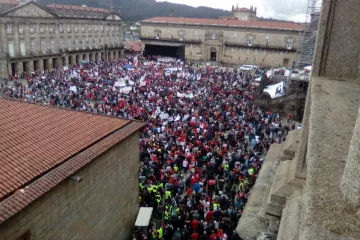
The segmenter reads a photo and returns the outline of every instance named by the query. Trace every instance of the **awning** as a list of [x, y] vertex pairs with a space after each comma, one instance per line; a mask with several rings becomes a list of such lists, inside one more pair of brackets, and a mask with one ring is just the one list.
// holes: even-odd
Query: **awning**
[[152, 207], [141, 207], [138, 214], [135, 224], [135, 226], [140, 227], [145, 227], [149, 225], [153, 209]]

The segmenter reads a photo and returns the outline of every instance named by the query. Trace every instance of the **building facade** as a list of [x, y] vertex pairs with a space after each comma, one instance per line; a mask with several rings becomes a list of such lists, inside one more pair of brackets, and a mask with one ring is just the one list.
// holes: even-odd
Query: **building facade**
[[[298, 61], [301, 42], [299, 38], [299, 32], [303, 30], [302, 26], [291, 22], [274, 22], [254, 21], [256, 9], [234, 9], [234, 16], [228, 19], [204, 19], [186, 18], [158, 17], [147, 19], [142, 21], [141, 31], [142, 49], [146, 55], [151, 46], [158, 45], [181, 47], [185, 47], [185, 60], [199, 62], [204, 62], [213, 61], [225, 65], [234, 65], [249, 64], [279, 66], [291, 66], [294, 62]], [[242, 20], [239, 19], [241, 14]]]
[[103, 9], [63, 5], [54, 5], [43, 6], [35, 2], [31, 1], [8, 10], [0, 14], [0, 37], [1, 41], [0, 52], [0, 76], [5, 77], [9, 75], [19, 74], [23, 72], [32, 72], [38, 70], [49, 70], [63, 66], [72, 65], [82, 60], [89, 60], [114, 59], [120, 56], [123, 50], [122, 37], [122, 20], [119, 14]]
[[[138, 195], [139, 143], [139, 130], [144, 123], [100, 115], [69, 110], [6, 99], [0, 99], [0, 109], [8, 109], [1, 113], [0, 128], [0, 137], [7, 143], [0, 146], [0, 155], [2, 162], [0, 173], [0, 240], [83, 239], [93, 240], [104, 239], [130, 239], [139, 208]], [[28, 136], [21, 139], [18, 136]]]

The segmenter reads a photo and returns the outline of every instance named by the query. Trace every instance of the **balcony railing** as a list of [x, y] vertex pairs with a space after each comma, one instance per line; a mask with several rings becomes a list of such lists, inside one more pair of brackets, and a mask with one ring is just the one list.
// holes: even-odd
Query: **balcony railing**
[[7, 29], [7, 34], [12, 34], [12, 29]]

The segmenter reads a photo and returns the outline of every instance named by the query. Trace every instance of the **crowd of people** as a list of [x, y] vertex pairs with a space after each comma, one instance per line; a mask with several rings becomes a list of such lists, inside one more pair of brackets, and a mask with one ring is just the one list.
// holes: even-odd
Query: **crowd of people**
[[16, 81], [10, 86], [8, 80], [0, 82], [0, 95], [7, 97], [21, 99], [32, 102], [132, 119], [144, 120], [147, 124], [142, 130], [140, 142], [139, 201], [141, 207], [153, 207], [153, 212], [150, 224], [147, 228], [135, 228], [133, 239], [199, 240], [232, 239], [241, 239], [235, 230], [238, 221], [242, 214], [270, 144], [283, 142], [289, 130], [296, 128], [276, 114], [263, 111], [252, 103], [255, 87], [252, 83], [255, 78], [266, 70], [261, 68], [251, 72], [239, 72], [235, 69], [218, 69], [207, 66], [199, 67], [188, 66], [176, 59], [153, 57], [151, 59], [138, 56], [126, 55], [122, 59], [107, 61], [93, 62], [59, 69], [49, 72], [36, 72], [22, 77], [27, 80]]

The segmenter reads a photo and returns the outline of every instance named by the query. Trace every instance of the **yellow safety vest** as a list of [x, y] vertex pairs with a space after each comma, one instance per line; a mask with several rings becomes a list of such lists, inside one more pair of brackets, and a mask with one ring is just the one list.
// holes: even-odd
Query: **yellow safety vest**
[[218, 204], [214, 203], [213, 206], [213, 210], [217, 210]]
[[171, 191], [166, 191], [166, 199], [167, 199], [171, 197]]
[[161, 239], [163, 236], [163, 230], [164, 229], [160, 228], [157, 230], [158, 234], [158, 238]]

